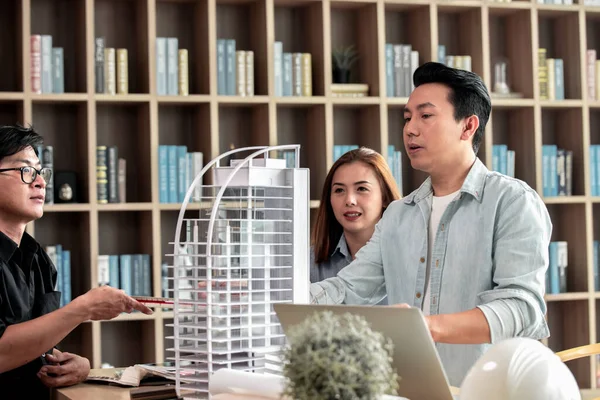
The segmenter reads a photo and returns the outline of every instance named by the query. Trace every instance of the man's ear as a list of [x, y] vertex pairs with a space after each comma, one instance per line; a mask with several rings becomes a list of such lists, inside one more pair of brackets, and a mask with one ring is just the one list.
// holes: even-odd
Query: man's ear
[[463, 129], [461, 135], [461, 140], [468, 140], [472, 138], [479, 127], [479, 120], [477, 115], [472, 115], [464, 119]]

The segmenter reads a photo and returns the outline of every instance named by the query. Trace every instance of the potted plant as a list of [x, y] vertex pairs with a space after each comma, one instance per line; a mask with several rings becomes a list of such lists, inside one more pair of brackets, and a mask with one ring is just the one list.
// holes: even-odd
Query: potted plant
[[358, 54], [353, 45], [348, 46], [342, 46], [334, 49], [332, 53], [333, 77], [333, 83], [350, 83], [350, 72], [351, 68], [358, 59]]
[[378, 399], [385, 395], [397, 395], [398, 377], [391, 365], [393, 344], [381, 334], [373, 331], [363, 317], [351, 314], [335, 315], [330, 311], [316, 312], [301, 323], [291, 328], [287, 334], [288, 344], [283, 351], [284, 368], [283, 373], [286, 379], [286, 385], [284, 391], [285, 398], [297, 400], [369, 399]]

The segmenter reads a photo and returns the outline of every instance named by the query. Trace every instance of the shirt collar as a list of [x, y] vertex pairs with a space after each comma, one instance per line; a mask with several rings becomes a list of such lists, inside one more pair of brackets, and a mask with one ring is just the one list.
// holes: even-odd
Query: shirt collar
[[331, 255], [332, 257], [336, 252], [340, 252], [344, 257], [348, 257], [350, 254], [345, 237], [346, 236], [342, 233], [337, 245]]
[[[466, 193], [472, 195], [477, 201], [481, 202], [485, 183], [485, 179], [489, 170], [477, 156], [460, 190], [461, 193]], [[433, 191], [431, 183], [431, 177], [429, 176], [421, 185], [418, 189], [404, 198], [405, 204], [417, 203], [425, 198], [429, 197]]]
[[27, 251], [33, 253], [37, 252], [38, 248], [37, 242], [26, 232], [24, 232], [22, 237], [20, 246], [19, 246], [10, 238], [4, 233], [0, 231], [0, 261], [7, 262], [12, 258], [16, 250], [20, 248], [24, 251]]

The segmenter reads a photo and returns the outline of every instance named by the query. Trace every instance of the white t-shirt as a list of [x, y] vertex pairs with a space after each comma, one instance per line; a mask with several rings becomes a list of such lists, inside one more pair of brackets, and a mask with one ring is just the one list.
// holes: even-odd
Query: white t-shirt
[[456, 192], [440, 197], [433, 196], [432, 203], [432, 208], [430, 216], [429, 225], [428, 256], [427, 261], [426, 284], [425, 295], [423, 303], [422, 310], [425, 315], [429, 315], [430, 311], [430, 292], [429, 288], [430, 278], [430, 272], [432, 260], [431, 257], [436, 233], [437, 233], [439, 223], [447, 207], [452, 201], [459, 194], [460, 190], [456, 191]]

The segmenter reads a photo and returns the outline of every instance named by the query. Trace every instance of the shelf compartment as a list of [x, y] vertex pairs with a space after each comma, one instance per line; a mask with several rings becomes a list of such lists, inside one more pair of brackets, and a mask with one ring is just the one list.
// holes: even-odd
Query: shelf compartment
[[48, 35], [52, 36], [52, 48], [63, 47], [63, 63], [64, 93], [70, 93], [76, 92], [83, 93], [87, 92], [86, 71], [86, 28], [85, 24], [86, 18], [85, 2], [69, 0], [31, 0], [31, 34]]
[[[547, 320], [551, 334], [548, 340], [548, 346], [552, 351], [557, 352], [576, 347], [586, 345], [591, 343], [589, 335], [589, 311], [588, 300], [581, 300], [577, 301], [560, 301], [548, 303], [548, 307]], [[566, 363], [573, 374], [580, 388], [590, 388], [590, 359], [587, 357], [570, 361]]]
[[551, 241], [566, 241], [568, 250], [568, 266], [566, 270], [567, 287], [566, 293], [588, 292], [588, 282], [586, 242], [586, 230], [579, 225], [572, 222], [577, 221], [585, 221], [585, 204], [548, 204], [547, 208], [553, 225]]
[[23, 101], [3, 100], [0, 103], [0, 125], [12, 125], [16, 124], [25, 125], [23, 110]]
[[[542, 140], [543, 144], [552, 145], [557, 145], [558, 149], [564, 149], [572, 152], [572, 170], [571, 174], [572, 184], [572, 195], [576, 196], [585, 195], [585, 190], [584, 167], [583, 162], [584, 158], [582, 108], [542, 108]], [[544, 172], [543, 165], [543, 152], [540, 150], [541, 161], [538, 165], [542, 167], [541, 172], [542, 177]], [[543, 186], [538, 188], [538, 192], [543, 194]]]
[[[394, 47], [388, 51], [388, 45], [410, 45], [412, 51], [418, 51], [418, 62], [415, 68], [427, 61], [436, 59], [438, 54], [432, 54], [431, 49], [431, 14], [429, 5], [411, 5], [391, 3], [385, 3], [385, 38], [386, 48], [384, 62], [387, 71], [389, 65], [393, 72], [395, 55]], [[392, 80], [395, 87], [388, 87], [387, 80], [387, 72], [385, 77], [381, 78], [386, 81], [386, 94], [390, 97], [400, 97], [396, 95], [399, 86], [394, 76]], [[412, 85], [412, 73], [409, 80]]]
[[[225, 105], [223, 104], [219, 106], [219, 154], [222, 154], [234, 148], [238, 148], [253, 146], [265, 146], [269, 144], [269, 128], [268, 105]], [[244, 157], [250, 154], [243, 152], [234, 155], [236, 158]], [[221, 160], [221, 165], [228, 165], [225, 160]]]
[[379, 87], [380, 78], [378, 73], [379, 67], [377, 16], [377, 4], [368, 2], [341, 2], [331, 1], [331, 50], [333, 51], [339, 48], [353, 45], [358, 54], [358, 60], [350, 70], [349, 83], [355, 83], [368, 84], [369, 88], [368, 96], [380, 96]]
[[234, 1], [229, 1], [217, 0], [217, 39], [231, 39], [235, 40], [235, 51], [253, 51], [254, 65], [254, 95], [268, 95], [267, 34], [266, 30], [267, 24], [267, 13], [266, 0]]
[[538, 75], [533, 73], [533, 56], [531, 10], [511, 10], [490, 8], [489, 12], [490, 52], [491, 59], [490, 66], [491, 88], [493, 92], [496, 81], [495, 74], [495, 64], [500, 61], [506, 61], [508, 82], [511, 92], [520, 93], [525, 99], [532, 99], [534, 95], [533, 77]]
[[135, 364], [150, 363], [156, 362], [155, 337], [155, 323], [153, 319], [146, 321], [113, 321], [101, 322], [101, 363], [108, 363], [118, 368], [131, 366]]
[[378, 105], [357, 106], [345, 105], [346, 106], [336, 105], [333, 111], [334, 145], [355, 145], [368, 147], [378, 152], [382, 152], [380, 139], [380, 110]]
[[[151, 202], [151, 175], [150, 152], [149, 105], [132, 103], [120, 105], [109, 103], [97, 104], [97, 128], [97, 145], [112, 146], [118, 146], [118, 158], [126, 159], [126, 202]], [[91, 200], [96, 202], [96, 198]]]
[[98, 216], [99, 226], [98, 234], [99, 244], [99, 254], [104, 255], [139, 254], [153, 254], [152, 231], [152, 211], [100, 211]]
[[[34, 222], [34, 234], [36, 239], [44, 249], [48, 246], [60, 244], [63, 250], [69, 250], [71, 261], [70, 271], [71, 277], [71, 301], [91, 289], [90, 248], [90, 216], [89, 212], [68, 212], [64, 213], [47, 213], [41, 218]], [[57, 270], [61, 267], [57, 265]]]
[[87, 358], [92, 365], [93, 361], [93, 351], [92, 328], [92, 324], [84, 324], [79, 325], [64, 338], [56, 347], [62, 352], [69, 352]]
[[539, 48], [546, 48], [546, 59], [554, 58], [563, 59], [564, 93], [564, 99], [582, 99], [582, 94], [580, 72], [580, 47], [579, 24], [579, 16], [577, 12], [554, 11], [548, 10], [538, 10], [538, 24]]
[[534, 116], [534, 112], [533, 108], [495, 108], [492, 112], [491, 119], [488, 125], [491, 124], [494, 145], [503, 144], [508, 145], [508, 150], [515, 150], [515, 177], [524, 181], [534, 189], [536, 185], [535, 141]]
[[[84, 134], [87, 130], [88, 119], [86, 103], [40, 103], [34, 102], [32, 108], [33, 125], [44, 139], [44, 146], [53, 146], [53, 179], [56, 179], [58, 174], [62, 172], [74, 172], [76, 176], [76, 187], [74, 203], [89, 203], [89, 183], [88, 136]], [[54, 184], [54, 203], [60, 203], [58, 196], [59, 186]]]
[[291, 4], [284, 0], [275, 0], [274, 16], [275, 26], [275, 41], [282, 42], [283, 53], [311, 53], [312, 96], [325, 96], [325, 77], [324, 68], [325, 64], [324, 45], [323, 39], [324, 35], [323, 28], [324, 24], [323, 3], [310, 0], [302, 0]]
[[471, 70], [480, 76], [484, 78], [483, 57], [483, 38], [482, 17], [481, 8], [477, 7], [462, 7], [444, 6], [440, 5], [438, 8], [438, 43], [445, 46], [445, 52], [446, 56], [471, 56]]
[[188, 49], [188, 57], [189, 95], [202, 94], [206, 95], [210, 93], [210, 80], [208, 72], [209, 66], [209, 27], [208, 2], [176, 2], [159, 0], [156, 4], [156, 37], [174, 37], [178, 39], [178, 49]]
[[113, 0], [96, 0], [94, 16], [95, 38], [104, 37], [104, 48], [127, 49], [128, 59], [128, 93], [149, 93], [149, 54], [148, 31], [148, 9], [146, 0], [133, 0], [129, 1]]
[[277, 141], [277, 145], [300, 144], [300, 168], [309, 168], [310, 172], [310, 191], [312, 200], [319, 200], [323, 184], [328, 171], [326, 157], [317, 155], [322, 155], [326, 145], [325, 139], [326, 135], [325, 107], [321, 105], [298, 107], [281, 105], [277, 107], [277, 129], [278, 136]]
[[[23, 43], [22, 32], [22, 11], [23, 7], [22, 0], [5, 2], [2, 11], [0, 14], [0, 48], [3, 55], [3, 61], [0, 65], [0, 92], [19, 92], [23, 91], [23, 60], [24, 58], [22, 54], [23, 50], [21, 43]], [[27, 56], [26, 60], [31, 59]]]

